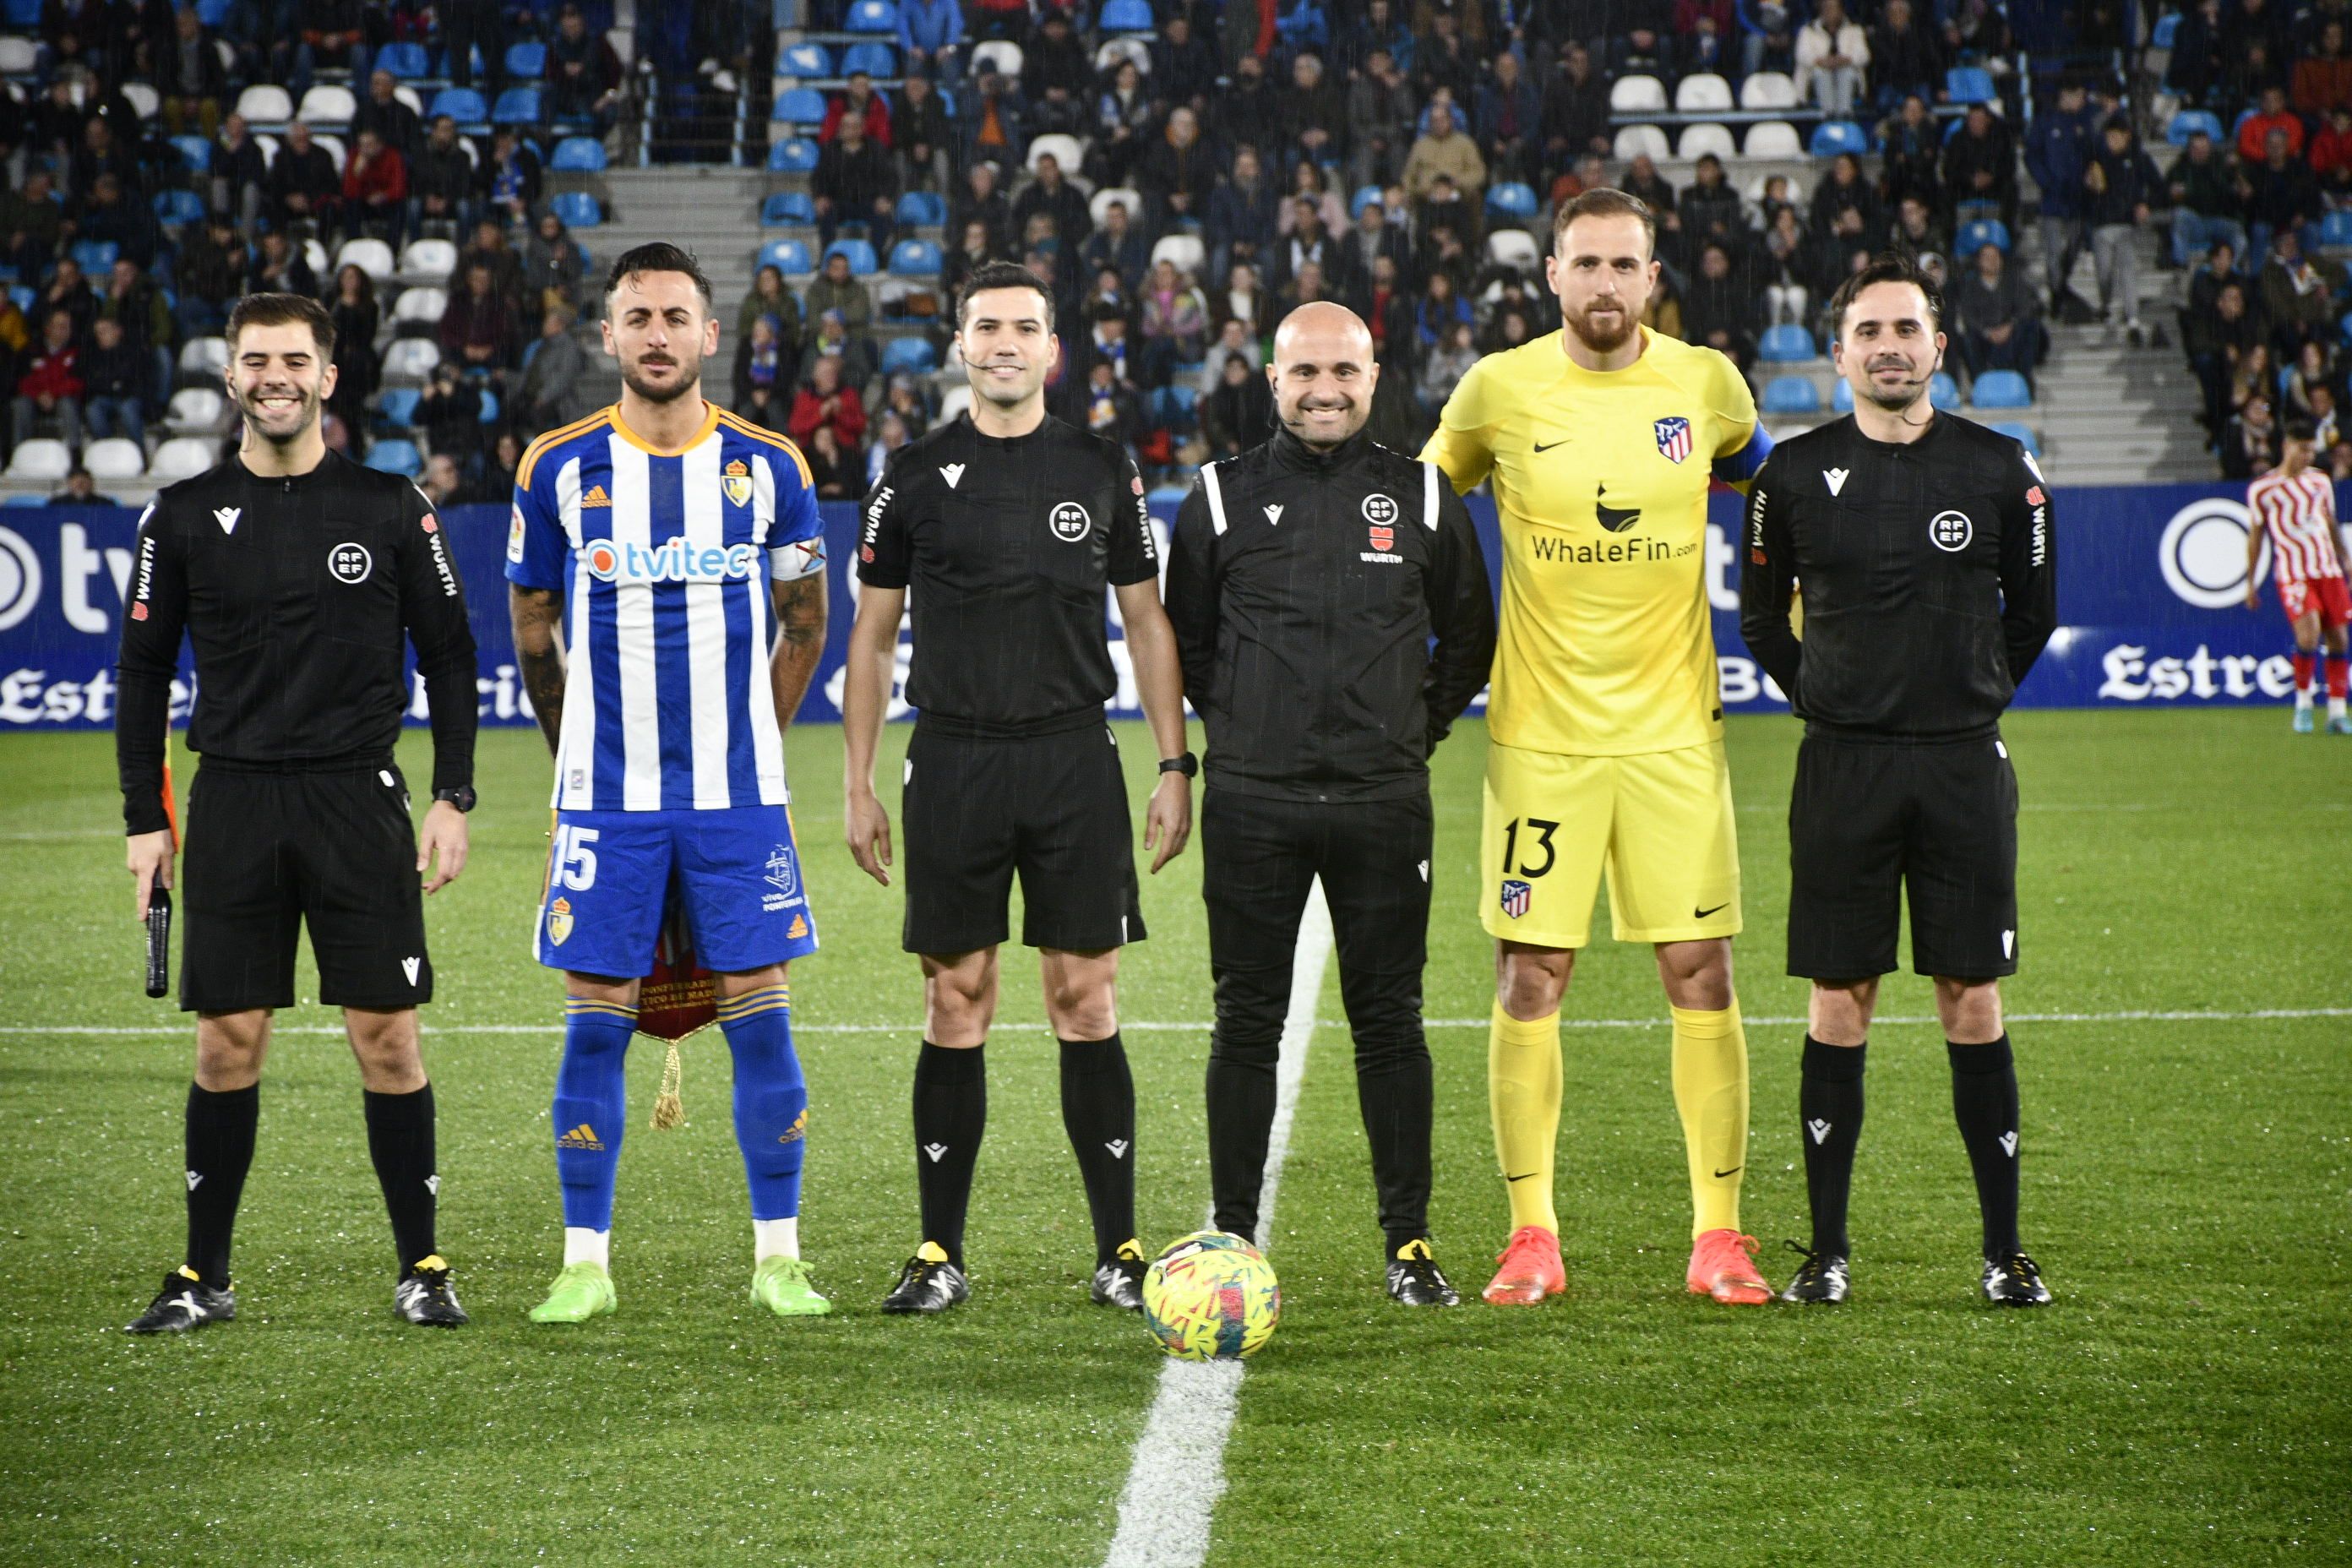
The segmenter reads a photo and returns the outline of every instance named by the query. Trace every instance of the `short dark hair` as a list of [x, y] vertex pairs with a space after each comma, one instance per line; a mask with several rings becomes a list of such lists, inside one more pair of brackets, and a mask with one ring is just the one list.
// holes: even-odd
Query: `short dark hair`
[[1055, 300], [1050, 289], [1025, 266], [1007, 260], [992, 260], [976, 268], [966, 280], [957, 302], [956, 321], [959, 331], [965, 325], [970, 300], [980, 292], [1006, 289], [1025, 289], [1035, 291], [1044, 302], [1045, 322], [1049, 331], [1054, 329], [1055, 313]]
[[2317, 437], [2317, 426], [2315, 422], [2307, 416], [2296, 416], [2284, 421], [2283, 433], [2286, 440], [2302, 442], [2315, 442]]
[[1862, 290], [1881, 283], [1905, 284], [1918, 289], [1924, 297], [1932, 331], [1941, 331], [1945, 312], [1943, 296], [1933, 278], [1924, 270], [1916, 259], [1898, 251], [1883, 252], [1843, 280], [1829, 300], [1833, 339], [1843, 340], [1845, 313]]
[[608, 300], [627, 277], [645, 272], [675, 272], [688, 276], [695, 284], [707, 311], [713, 308], [712, 286], [693, 255], [682, 247], [667, 242], [657, 241], [641, 245], [624, 252], [614, 262], [608, 274], [604, 291]]
[[224, 333], [233, 349], [242, 331], [248, 326], [309, 325], [321, 359], [331, 358], [337, 340], [332, 318], [321, 302], [306, 295], [289, 292], [266, 292], [245, 295], [229, 311]]
[[1655, 257], [1657, 223], [1654, 215], [1647, 203], [1621, 189], [1603, 186], [1591, 189], [1559, 205], [1554, 225], [1555, 252], [1572, 221], [1583, 216], [1606, 217], [1630, 216], [1639, 219], [1643, 226], [1652, 256]]

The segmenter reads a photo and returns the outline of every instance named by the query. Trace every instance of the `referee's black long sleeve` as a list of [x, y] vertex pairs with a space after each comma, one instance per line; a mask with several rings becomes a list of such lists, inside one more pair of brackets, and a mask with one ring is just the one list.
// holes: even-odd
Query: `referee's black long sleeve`
[[2057, 626], [2057, 567], [2053, 506], [2045, 489], [2037, 483], [2028, 496], [2008, 495], [2009, 515], [2004, 518], [2000, 542], [2000, 583], [2002, 598], [2002, 626], [2011, 687], [2021, 684]]
[[162, 831], [170, 826], [161, 794], [170, 719], [171, 691], [186, 617], [187, 584], [181, 543], [160, 506], [151, 506], [142, 520], [119, 660], [116, 734], [119, 783], [123, 795], [126, 833], [135, 835]]
[[1740, 583], [1740, 630], [1752, 656], [1793, 702], [1799, 685], [1803, 646], [1792, 628], [1791, 607], [1796, 581], [1786, 515], [1773, 499], [1779, 475], [1769, 456], [1752, 480], [1748, 500], [1747, 538]]

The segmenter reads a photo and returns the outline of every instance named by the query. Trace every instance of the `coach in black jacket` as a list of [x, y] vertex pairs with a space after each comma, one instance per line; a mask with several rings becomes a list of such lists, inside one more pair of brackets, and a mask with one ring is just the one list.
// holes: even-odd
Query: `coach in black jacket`
[[1165, 595], [1191, 700], [1208, 727], [1203, 869], [1217, 1005], [1206, 1091], [1216, 1225], [1255, 1235], [1299, 921], [1319, 876], [1335, 932], [1380, 1204], [1390, 1293], [1407, 1305], [1453, 1305], [1458, 1299], [1431, 1258], [1425, 1215], [1431, 1180], [1432, 1068], [1420, 1022], [1433, 837], [1426, 758], [1486, 679], [1496, 637], [1490, 581], [1465, 510], [1435, 468], [1375, 445], [1362, 435], [1379, 373], [1368, 328], [1344, 307], [1318, 302], [1294, 310], [1278, 330], [1269, 375], [1282, 428], [1272, 440], [1206, 468], [1178, 515]]

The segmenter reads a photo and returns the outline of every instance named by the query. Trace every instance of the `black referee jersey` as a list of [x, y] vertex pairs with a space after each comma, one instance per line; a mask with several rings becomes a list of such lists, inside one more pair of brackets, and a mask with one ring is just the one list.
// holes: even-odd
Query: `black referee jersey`
[[1156, 579], [1160, 563], [1140, 473], [1121, 446], [1050, 416], [1025, 436], [1002, 439], [981, 434], [967, 415], [933, 429], [897, 453], [866, 500], [856, 570], [864, 584], [909, 590], [914, 641], [907, 699], [935, 732], [1008, 738], [1097, 722], [1118, 687], [1106, 631], [1106, 589]]
[[234, 457], [208, 472], [163, 489], [142, 517], [121, 651], [117, 751], [127, 831], [134, 835], [165, 828], [161, 792], [173, 680], [184, 632], [194, 648], [196, 685], [188, 745], [211, 761], [289, 772], [344, 770], [391, 757], [409, 700], [404, 645], [413, 641], [431, 706], [435, 791], [470, 785], [478, 721], [476, 648], [457, 574], [432, 505], [407, 479], [362, 467], [330, 451], [310, 473], [283, 478], [257, 476]]

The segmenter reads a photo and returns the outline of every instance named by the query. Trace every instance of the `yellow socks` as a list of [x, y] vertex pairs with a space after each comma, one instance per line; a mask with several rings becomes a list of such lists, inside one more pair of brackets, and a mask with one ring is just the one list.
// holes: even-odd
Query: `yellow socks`
[[1714, 1229], [1738, 1229], [1741, 1169], [1744, 1165], [1749, 1111], [1749, 1083], [1744, 1031], [1736, 998], [1730, 1007], [1717, 1012], [1670, 1007], [1673, 1023], [1672, 1079], [1677, 1108], [1684, 1126], [1694, 1209], [1694, 1237]]
[[[1532, 1225], [1558, 1233], [1559, 1226], [1553, 1204], [1554, 1158], [1562, 1089], [1559, 1012], [1533, 1021], [1516, 1020], [1496, 1002], [1491, 1013], [1489, 1068], [1491, 1110], [1498, 1159], [1507, 1182], [1513, 1230]], [[1740, 1069], [1740, 1127], [1744, 1137], [1746, 1106], [1744, 1055]]]

